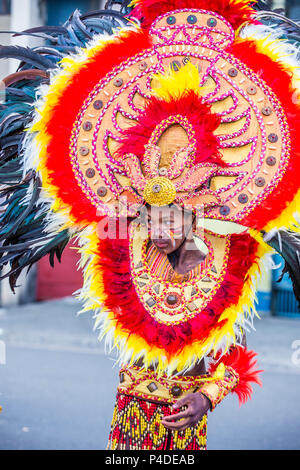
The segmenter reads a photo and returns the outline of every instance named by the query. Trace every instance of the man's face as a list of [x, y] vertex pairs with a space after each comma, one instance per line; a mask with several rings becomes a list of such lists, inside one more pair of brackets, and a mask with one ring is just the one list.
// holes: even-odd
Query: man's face
[[176, 205], [169, 206], [157, 207], [153, 206], [147, 207], [146, 217], [147, 215], [147, 224], [151, 239], [159, 251], [165, 254], [169, 254], [175, 251], [180, 246], [191, 231], [192, 223], [192, 213], [183, 210]]

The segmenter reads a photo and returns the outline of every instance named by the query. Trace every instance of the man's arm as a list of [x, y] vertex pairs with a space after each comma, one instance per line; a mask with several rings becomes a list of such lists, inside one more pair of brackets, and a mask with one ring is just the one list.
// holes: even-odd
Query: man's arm
[[252, 392], [252, 388], [251, 383], [261, 384], [258, 374], [263, 371], [256, 369], [257, 363], [255, 359], [256, 353], [247, 349], [246, 336], [244, 332], [241, 343], [241, 346], [231, 347], [228, 353], [222, 356], [217, 354], [217, 359], [210, 365], [208, 371], [213, 379], [202, 386], [200, 390], [195, 393], [192, 393], [177, 401], [173, 406], [173, 410], [177, 410], [182, 407], [186, 407], [185, 409], [169, 416], [163, 418], [162, 422], [168, 429], [181, 431], [197, 423], [209, 409], [213, 411], [216, 406], [231, 392], [236, 393], [241, 404], [251, 398]]

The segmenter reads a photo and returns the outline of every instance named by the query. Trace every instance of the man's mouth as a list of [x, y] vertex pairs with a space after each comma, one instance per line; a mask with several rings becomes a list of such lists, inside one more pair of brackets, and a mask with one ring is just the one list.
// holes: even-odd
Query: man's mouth
[[153, 240], [153, 242], [157, 248], [162, 249], [164, 249], [168, 247], [169, 245], [169, 241], [161, 239], [162, 240]]

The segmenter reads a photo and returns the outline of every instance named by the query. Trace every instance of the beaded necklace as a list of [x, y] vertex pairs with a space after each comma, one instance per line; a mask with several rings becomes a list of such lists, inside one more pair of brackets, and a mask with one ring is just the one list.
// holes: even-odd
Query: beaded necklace
[[207, 257], [200, 263], [188, 272], [183, 274], [177, 273], [171, 265], [167, 255], [165, 255], [158, 250], [152, 242], [150, 242], [147, 248], [147, 252], [146, 259], [148, 265], [152, 273], [159, 277], [163, 280], [167, 280], [171, 282], [176, 282], [187, 281], [191, 279], [199, 277], [204, 268], [206, 268], [207, 264]]

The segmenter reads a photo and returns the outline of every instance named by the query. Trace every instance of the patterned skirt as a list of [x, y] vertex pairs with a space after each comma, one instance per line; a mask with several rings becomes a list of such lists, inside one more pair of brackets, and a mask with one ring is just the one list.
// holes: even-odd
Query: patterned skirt
[[134, 396], [124, 394], [118, 391], [116, 399], [107, 450], [206, 450], [206, 436], [207, 414], [195, 425], [190, 427], [183, 431], [172, 431], [167, 429], [161, 422], [162, 417], [172, 414], [171, 408], [171, 404], [161, 403]]

